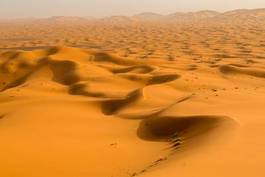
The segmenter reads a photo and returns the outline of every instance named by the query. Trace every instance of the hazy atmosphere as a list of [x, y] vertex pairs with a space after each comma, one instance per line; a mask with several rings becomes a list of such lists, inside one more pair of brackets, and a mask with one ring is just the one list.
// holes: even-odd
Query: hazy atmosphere
[[44, 17], [51, 16], [93, 16], [98, 17], [114, 15], [132, 15], [137, 13], [146, 12], [154, 12], [164, 14], [173, 13], [177, 11], [195, 11], [208, 9], [211, 10], [223, 11], [242, 8], [260, 8], [265, 7], [265, 0], [251, 0], [253, 1], [245, 0], [176, 0], [129, 0], [91, 0], [87, 1], [83, 0], [0, 0], [0, 18]]
[[229, 177], [265, 177], [265, 58], [265, 0], [37, 0], [0, 0], [0, 177]]

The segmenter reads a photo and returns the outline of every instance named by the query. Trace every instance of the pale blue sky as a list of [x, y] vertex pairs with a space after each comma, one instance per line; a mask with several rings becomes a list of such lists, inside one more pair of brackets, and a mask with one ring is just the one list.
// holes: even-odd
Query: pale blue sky
[[158, 13], [165, 14], [173, 13], [179, 11], [193, 11], [209, 9], [210, 10], [224, 11], [229, 10], [243, 8], [265, 8], [265, 0], [0, 0], [0, 18], [27, 17], [37, 17], [60, 16], [58, 15], [67, 16], [93, 16], [98, 17], [114, 15], [131, 15], [142, 12], [154, 12]]

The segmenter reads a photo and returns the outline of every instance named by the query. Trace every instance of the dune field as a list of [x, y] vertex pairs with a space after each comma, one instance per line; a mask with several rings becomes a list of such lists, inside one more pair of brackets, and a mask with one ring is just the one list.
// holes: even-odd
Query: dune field
[[132, 17], [118, 16], [99, 19], [75, 17], [54, 17], [43, 19], [0, 19], [0, 177], [146, 177], [265, 177], [265, 150], [265, 12], [264, 8], [255, 10], [238, 10], [222, 13], [211, 11], [205, 11], [190, 13], [178, 13], [165, 16], [152, 13], [143, 13]]

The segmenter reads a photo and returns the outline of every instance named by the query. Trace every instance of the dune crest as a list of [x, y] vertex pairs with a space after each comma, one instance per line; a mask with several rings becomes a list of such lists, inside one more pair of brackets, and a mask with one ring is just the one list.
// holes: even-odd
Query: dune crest
[[222, 13], [207, 11], [162, 15], [151, 13], [143, 13], [132, 17], [118, 16], [99, 19], [90, 19], [75, 17], [55, 17], [44, 19], [32, 19], [0, 21], [0, 177], [85, 177], [89, 176], [102, 177], [131, 177], [135, 176], [152, 177], [192, 177], [196, 176], [236, 177], [263, 177], [265, 154], [263, 150], [265, 129], [264, 125], [265, 85], [264, 75], [265, 57], [264, 8], [253, 10], [238, 10]]
[[[103, 139], [97, 139], [93, 147], [100, 147], [101, 151], [109, 157], [104, 164], [106, 165], [113, 160], [109, 148], [118, 146], [119, 142], [125, 146], [134, 143], [138, 144], [136, 148], [140, 151], [144, 152], [149, 149], [150, 153], [146, 155], [141, 163], [136, 162], [132, 163], [131, 176], [136, 176], [155, 167], [161, 162], [170, 157], [173, 151], [179, 148], [188, 147], [189, 143], [195, 142], [204, 134], [222, 126], [225, 118], [233, 122], [232, 118], [202, 115], [180, 116], [163, 116], [164, 113], [183, 103], [189, 101], [193, 96], [192, 92], [188, 93], [174, 88], [174, 83], [183, 77], [181, 72], [172, 71], [160, 66], [169, 65], [168, 61], [158, 60], [141, 61], [121, 58], [105, 53], [84, 49], [65, 47], [54, 47], [46, 49], [31, 51], [9, 51], [1, 54], [0, 74], [1, 92], [0, 98], [1, 102], [1, 122], [2, 126], [0, 133], [4, 135], [1, 139], [1, 146], [6, 149], [4, 160], [9, 156], [13, 160], [6, 164], [0, 164], [7, 169], [2, 171], [3, 175], [13, 176], [17, 173], [30, 176], [36, 172], [29, 165], [33, 163], [36, 147], [40, 148], [37, 144], [42, 138], [47, 149], [51, 148], [54, 144], [51, 138], [55, 136], [62, 137], [61, 132], [43, 134], [49, 126], [52, 131], [61, 131], [67, 134], [72, 133], [75, 139], [81, 139], [76, 143], [72, 144], [68, 138], [59, 141], [63, 144], [68, 144], [64, 153], [69, 153], [77, 158], [87, 150], [80, 150], [81, 146], [89, 146], [88, 140], [93, 137], [95, 132], [101, 134], [95, 126], [92, 130], [79, 130], [69, 125], [82, 123], [89, 127], [97, 124], [102, 121], [107, 130], [116, 127], [118, 132], [122, 131], [126, 139], [119, 139], [115, 134], [103, 135]], [[120, 156], [125, 149], [118, 149], [114, 156], [119, 156], [115, 166], [102, 172], [98, 169], [89, 170], [84, 174], [100, 176], [116, 173], [120, 176], [126, 176], [124, 172], [116, 170], [126, 167], [126, 161], [131, 162], [134, 158]], [[60, 171], [56, 172], [46, 163], [53, 158], [60, 160], [52, 154], [57, 153], [57, 147], [50, 152], [45, 152], [45, 156], [40, 155], [40, 162], [44, 163], [44, 167], [49, 169], [42, 175], [62, 175]], [[25, 169], [18, 169], [12, 172], [8, 170], [17, 164], [21, 164], [20, 160], [15, 163], [14, 158], [22, 151], [27, 151], [28, 158]], [[68, 176], [80, 168], [72, 163], [58, 163], [58, 169], [71, 165]], [[15, 143], [22, 148], [15, 149], [10, 142], [17, 136], [25, 140]], [[95, 158], [83, 162], [94, 166], [98, 164]], [[18, 115], [25, 118], [17, 125], [12, 125], [16, 120]], [[61, 115], [65, 122], [62, 129], [58, 127], [61, 119], [57, 120]], [[114, 141], [117, 137], [120, 141], [104, 147], [103, 143]], [[129, 131], [122, 130], [123, 125], [133, 128]], [[24, 129], [32, 123], [33, 127], [28, 130]], [[36, 137], [28, 138], [28, 133], [32, 134]], [[80, 138], [80, 132], [84, 132], [84, 137]], [[157, 145], [152, 145], [151, 141], [157, 142]], [[32, 117], [24, 117], [31, 113]], [[12, 124], [5, 128], [4, 124]], [[41, 170], [39, 165], [35, 170]], [[163, 156], [162, 160], [156, 156]], [[88, 150], [89, 154], [95, 152]], [[111, 122], [115, 123], [112, 128]], [[21, 131], [25, 133], [16, 134]], [[55, 115], [60, 116], [55, 119]], [[12, 132], [15, 127], [16, 131]]]

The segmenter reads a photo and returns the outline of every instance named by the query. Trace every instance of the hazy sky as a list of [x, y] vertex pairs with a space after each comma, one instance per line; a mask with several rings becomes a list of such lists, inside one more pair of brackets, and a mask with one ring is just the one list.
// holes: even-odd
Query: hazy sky
[[0, 0], [0, 18], [29, 17], [38, 17], [57, 16], [61, 15], [66, 16], [94, 16], [99, 17], [113, 15], [130, 15], [142, 12], [154, 12], [163, 14], [167, 14], [179, 11], [189, 11], [206, 10], [204, 9], [223, 11], [242, 8], [265, 8], [265, 0]]

